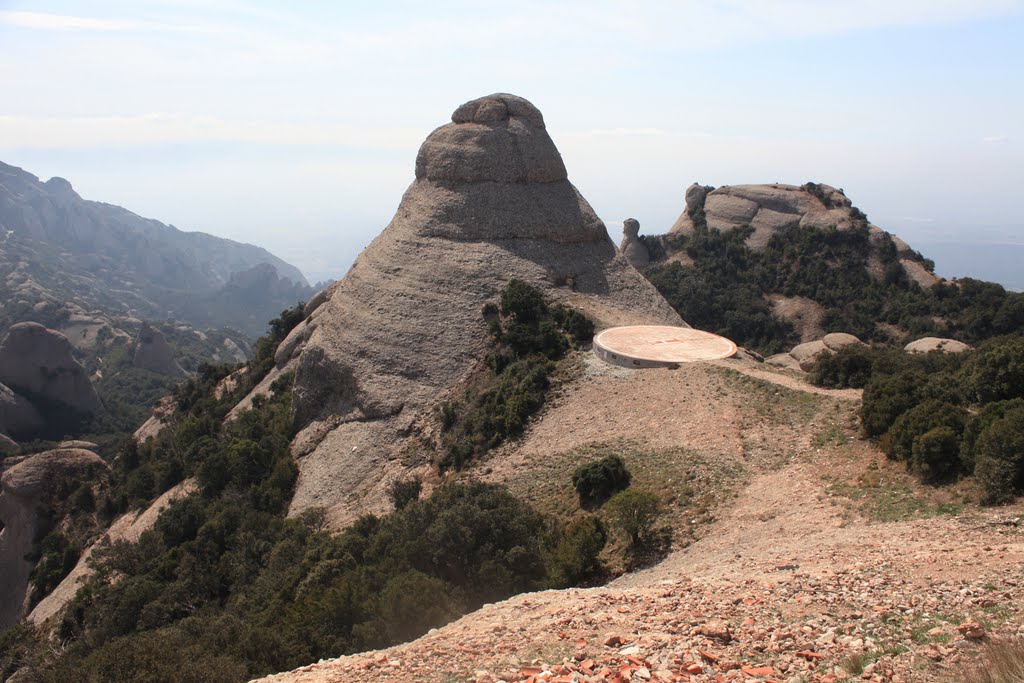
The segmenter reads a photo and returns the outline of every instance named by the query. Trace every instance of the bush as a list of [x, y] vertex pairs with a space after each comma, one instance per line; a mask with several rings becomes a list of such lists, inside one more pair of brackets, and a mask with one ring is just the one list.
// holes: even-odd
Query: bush
[[581, 465], [572, 473], [572, 483], [579, 497], [581, 506], [586, 507], [599, 506], [615, 494], [627, 488], [631, 480], [631, 476], [622, 458], [616, 455], [613, 455]]
[[598, 558], [607, 541], [607, 533], [604, 523], [597, 516], [585, 516], [576, 519], [564, 530], [553, 553], [555, 581], [558, 585], [565, 586], [576, 585], [600, 573], [601, 567]]
[[542, 291], [514, 278], [501, 292], [501, 306], [484, 305], [482, 314], [496, 342], [496, 347], [486, 358], [488, 372], [480, 372], [464, 393], [462, 401], [449, 401], [442, 404], [439, 413], [443, 436], [439, 450], [443, 453], [438, 462], [439, 469], [462, 469], [475, 458], [523, 430], [529, 418], [543, 406], [556, 361], [564, 357], [570, 346], [568, 334], [577, 345], [588, 341], [593, 332], [593, 323], [581, 313], [561, 306], [548, 307]]
[[1024, 338], [1018, 336], [994, 340], [971, 358], [962, 371], [962, 379], [972, 398], [980, 403], [985, 403], [1024, 397]]
[[518, 279], [511, 279], [501, 293], [500, 300], [500, 306], [502, 314], [515, 318], [519, 323], [528, 323], [540, 320], [542, 316], [549, 312], [542, 291]]
[[1024, 408], [1015, 407], [993, 421], [979, 434], [975, 448], [975, 474], [983, 494], [983, 503], [996, 504], [1007, 502], [1024, 487]]
[[[938, 427], [948, 427], [958, 439], [964, 430], [966, 412], [963, 408], [947, 403], [929, 399], [907, 411], [896, 420], [889, 433], [890, 440], [887, 454], [890, 458], [906, 462], [912, 467], [912, 458], [915, 441], [927, 432]], [[949, 466], [954, 469], [959, 466], [959, 453], [956, 458]]]
[[864, 388], [871, 379], [873, 370], [873, 351], [868, 347], [857, 345], [844, 347], [834, 353], [820, 355], [809, 377], [810, 381], [817, 386], [832, 388]]
[[915, 439], [912, 446], [911, 470], [923, 481], [929, 483], [939, 483], [952, 477], [959, 469], [960, 462], [959, 453], [959, 441], [957, 433], [948, 426], [940, 426], [930, 430]]
[[609, 515], [614, 526], [627, 536], [632, 546], [636, 546], [651, 530], [658, 514], [660, 505], [658, 497], [650, 492], [633, 489], [628, 489], [619, 493], [606, 504], [605, 509]]
[[966, 471], [974, 471], [976, 455], [976, 445], [978, 438], [983, 431], [996, 420], [1002, 417], [1012, 410], [1024, 409], [1024, 399], [1019, 398], [1014, 400], [996, 402], [985, 405], [980, 411], [970, 417], [965, 427], [961, 445], [961, 455]]
[[860, 412], [863, 430], [868, 437], [877, 437], [887, 432], [901, 415], [916, 405], [927, 381], [924, 375], [914, 372], [906, 372], [895, 375], [879, 377], [871, 381], [864, 390]]
[[393, 481], [388, 488], [388, 496], [395, 510], [402, 510], [408, 505], [418, 500], [422, 490], [422, 481], [420, 477], [412, 477], [414, 478]]

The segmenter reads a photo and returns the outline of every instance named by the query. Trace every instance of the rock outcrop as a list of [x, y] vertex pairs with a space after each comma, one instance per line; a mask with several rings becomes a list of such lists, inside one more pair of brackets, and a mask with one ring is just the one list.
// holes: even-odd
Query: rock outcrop
[[967, 344], [958, 340], [945, 338], [927, 337], [910, 342], [904, 347], [904, 351], [910, 353], [927, 353], [933, 351], [941, 351], [947, 353], [959, 353], [971, 350], [971, 347]]
[[16, 451], [19, 447], [18, 443], [4, 433], [0, 433], [0, 455]]
[[315, 298], [308, 320], [280, 347], [277, 361], [295, 369], [293, 404], [298, 433], [292, 445], [301, 471], [291, 509], [293, 514], [313, 506], [327, 507], [333, 525], [344, 525], [360, 513], [385, 510], [385, 485], [402, 466], [394, 454], [421, 412], [468, 375], [485, 353], [489, 336], [480, 311], [514, 277], [541, 288], [552, 299], [579, 308], [602, 325], [638, 323], [684, 324], [653, 287], [618, 253], [599, 217], [568, 180], [566, 169], [537, 108], [522, 98], [498, 93], [469, 102], [457, 108], [450, 123], [435, 130], [420, 147], [416, 162], [416, 179], [405, 194], [391, 223], [358, 258], [345, 278]]
[[[842, 190], [823, 184], [808, 184], [801, 186], [780, 184], [724, 186], [710, 191], [704, 186], [693, 184], [686, 191], [686, 207], [671, 228], [669, 234], [692, 234], [699, 222], [694, 216], [701, 216], [707, 227], [725, 232], [748, 225], [754, 230], [746, 240], [747, 246], [755, 250], [764, 249], [773, 235], [790, 226], [798, 226], [845, 231], [867, 224], [872, 239], [876, 244], [887, 236], [884, 230], [867, 222], [865, 216], [853, 206]], [[920, 258], [905, 242], [893, 237], [901, 265], [909, 277], [923, 287], [930, 287], [940, 280], [925, 267]], [[882, 272], [873, 273], [881, 278]]]
[[170, 346], [161, 332], [148, 323], [143, 323], [137, 339], [133, 361], [133, 366], [163, 375], [178, 377], [184, 376], [186, 373], [174, 357]]
[[648, 248], [639, 239], [639, 222], [635, 219], [630, 218], [623, 222], [623, 238], [620, 244], [620, 251], [629, 263], [639, 270], [646, 268], [650, 263], [650, 254]]
[[60, 403], [82, 414], [94, 414], [102, 410], [102, 405], [83, 368], [72, 355], [72, 346], [66, 337], [37, 323], [26, 322], [13, 325], [0, 345], [0, 381], [15, 390]]
[[822, 354], [830, 354], [850, 345], [863, 345], [862, 341], [854, 335], [843, 333], [828, 333], [821, 339], [802, 343], [794, 347], [790, 352], [777, 354], [766, 359], [766, 363], [778, 367], [809, 372], [813, 369]]
[[0, 433], [14, 436], [31, 435], [39, 431], [43, 425], [43, 420], [39, 413], [32, 404], [5, 385], [0, 382]]
[[150, 438], [156, 438], [160, 432], [166, 425], [169, 418], [175, 411], [177, 407], [175, 399], [171, 396], [166, 396], [159, 400], [157, 404], [152, 408], [151, 416], [133, 433], [133, 439], [139, 443], [143, 443]]
[[106, 463], [94, 453], [79, 449], [61, 449], [37, 454], [27, 458], [5, 471], [0, 479], [0, 519], [4, 523], [0, 535], [0, 596], [0, 629], [14, 625], [24, 614], [28, 582], [34, 563], [26, 558], [33, 555], [49, 499], [60, 482], [68, 477], [86, 479], [93, 477], [97, 471], [107, 468]]
[[83, 552], [76, 565], [57, 587], [38, 603], [27, 616], [29, 622], [39, 625], [56, 615], [73, 599], [81, 585], [94, 571], [89, 561], [93, 553], [96, 549], [117, 541], [137, 542], [142, 533], [152, 528], [162, 511], [175, 501], [185, 497], [198, 489], [195, 479], [186, 479], [173, 487], [160, 496], [144, 511], [135, 511], [126, 513], [114, 521], [106, 532]]

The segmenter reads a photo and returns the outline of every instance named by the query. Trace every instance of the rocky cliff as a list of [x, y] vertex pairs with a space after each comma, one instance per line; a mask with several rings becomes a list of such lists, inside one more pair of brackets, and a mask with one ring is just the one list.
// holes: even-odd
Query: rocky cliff
[[95, 471], [108, 467], [95, 453], [81, 449], [61, 449], [37, 454], [23, 460], [4, 472], [0, 482], [0, 520], [3, 524], [0, 534], [0, 593], [0, 628], [6, 628], [16, 623], [26, 613], [26, 601], [30, 574], [35, 563], [33, 557], [41, 537], [55, 521], [52, 517], [53, 497], [59, 490], [68, 488], [65, 482], [69, 480], [80, 481], [88, 480]]
[[468, 375], [483, 356], [489, 335], [480, 310], [514, 277], [541, 288], [550, 298], [580, 308], [601, 324], [683, 322], [650, 285], [618, 253], [599, 218], [567, 178], [566, 169], [537, 108], [522, 98], [500, 93], [469, 102], [457, 108], [450, 123], [435, 130], [420, 147], [416, 162], [416, 179], [405, 194], [392, 221], [355, 262], [348, 275], [315, 300], [324, 300], [280, 347], [278, 357], [279, 370], [295, 369], [294, 410], [299, 432], [292, 447], [301, 469], [292, 514], [313, 506], [326, 506], [334, 524], [344, 524], [360, 513], [384, 508], [384, 482], [403, 466], [393, 458], [417, 417], [445, 392]]
[[[686, 207], [669, 231], [669, 235], [690, 235], [699, 224], [725, 233], [747, 225], [754, 229], [746, 240], [747, 246], [755, 250], [763, 250], [774, 235], [791, 226], [808, 227], [823, 230], [849, 231], [866, 224], [875, 244], [888, 237], [895, 242], [901, 264], [909, 277], [923, 287], [929, 287], [940, 281], [923, 263], [923, 259], [903, 241], [888, 234], [878, 226], [869, 223], [865, 214], [855, 207], [843, 191], [824, 184], [808, 183], [802, 186], [778, 184], [725, 186], [715, 189], [693, 183], [685, 193]], [[881, 270], [876, 258], [875, 271]]]
[[11, 326], [0, 345], [0, 381], [17, 391], [51, 402], [59, 404], [78, 413], [86, 415], [94, 414], [102, 410], [102, 404], [82, 366], [73, 357], [71, 344], [65, 336], [36, 323], [26, 322]]

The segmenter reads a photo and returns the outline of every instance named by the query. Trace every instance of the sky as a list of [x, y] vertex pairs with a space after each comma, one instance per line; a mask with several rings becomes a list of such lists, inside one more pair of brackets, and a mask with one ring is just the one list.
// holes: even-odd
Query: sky
[[[242, 2], [235, 0], [0, 0], [0, 159], [42, 177], [65, 176], [83, 197], [113, 203], [178, 227], [259, 244], [298, 266], [311, 281], [341, 277], [361, 248], [387, 225], [413, 175], [420, 142], [464, 101], [497, 91], [524, 96], [540, 108], [573, 182], [598, 212], [617, 242], [624, 218], [637, 217], [643, 234], [665, 233], [682, 210], [684, 189], [694, 181], [712, 185], [817, 181], [840, 187], [874, 222], [925, 252], [932, 243], [963, 259], [974, 245], [986, 249], [965, 265], [939, 260], [940, 274], [1012, 278], [1024, 258], [1024, 0], [728, 0], [531, 2]], [[1007, 276], [994, 275], [992, 250], [1011, 257]]]

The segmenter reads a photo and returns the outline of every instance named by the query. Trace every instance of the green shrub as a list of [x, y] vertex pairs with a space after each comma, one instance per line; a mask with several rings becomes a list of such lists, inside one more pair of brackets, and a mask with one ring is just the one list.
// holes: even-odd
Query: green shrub
[[44, 537], [40, 545], [40, 556], [30, 574], [29, 580], [32, 590], [30, 597], [30, 604], [34, 604], [52, 591], [71, 571], [75, 567], [82, 550], [61, 531], [52, 531]]
[[857, 345], [844, 347], [834, 353], [820, 355], [808, 379], [817, 386], [833, 388], [864, 388], [871, 379], [873, 371], [873, 351], [868, 347]]
[[631, 488], [621, 492], [615, 496], [605, 505], [605, 509], [609, 516], [614, 526], [627, 536], [632, 546], [636, 546], [651, 530], [659, 512], [660, 504], [659, 498], [652, 493]]
[[978, 351], [965, 366], [961, 374], [965, 386], [973, 399], [980, 403], [986, 403], [1024, 397], [1024, 338], [1018, 336], [994, 340]]
[[442, 403], [439, 413], [442, 434], [438, 464], [440, 470], [461, 469], [486, 451], [521, 433], [530, 417], [543, 406], [556, 361], [564, 357], [570, 346], [568, 334], [577, 345], [588, 341], [593, 332], [593, 323], [581, 313], [559, 306], [549, 307], [540, 290], [519, 280], [511, 280], [501, 293], [501, 306], [485, 305], [482, 312], [497, 346], [486, 358], [488, 372], [480, 372], [459, 400]]
[[1013, 410], [1024, 408], [1024, 397], [1007, 401], [999, 401], [985, 405], [977, 413], [970, 416], [965, 426], [961, 447], [961, 455], [966, 471], [974, 472], [976, 449], [976, 443], [979, 436], [991, 423]]
[[518, 279], [511, 279], [501, 293], [500, 298], [500, 307], [502, 314], [515, 318], [520, 323], [528, 323], [540, 320], [548, 311], [548, 307], [545, 301], [542, 291]]
[[916, 405], [927, 381], [924, 375], [916, 372], [905, 372], [895, 375], [877, 377], [868, 384], [863, 393], [860, 415], [864, 432], [868, 437], [877, 437], [887, 432], [902, 414]]
[[997, 504], [1007, 502], [1024, 487], [1024, 408], [1016, 406], [990, 423], [979, 435], [975, 447], [975, 475], [983, 494], [983, 502], [990, 504]]
[[420, 477], [413, 477], [408, 479], [395, 480], [388, 486], [388, 496], [395, 510], [401, 510], [411, 503], [419, 500], [422, 489], [422, 481]]
[[[930, 399], [915, 406], [900, 416], [893, 425], [889, 432], [890, 439], [887, 454], [890, 458], [906, 462], [912, 467], [912, 461], [914, 442], [927, 432], [938, 427], [948, 427], [959, 438], [963, 432], [966, 419], [966, 412], [962, 407]], [[959, 466], [959, 453], [949, 467], [954, 469]]]
[[600, 573], [601, 565], [598, 558], [607, 541], [607, 532], [604, 524], [598, 516], [584, 516], [573, 520], [563, 532], [553, 553], [554, 564], [553, 569], [555, 583], [562, 586], [573, 586], [589, 579]]
[[631, 476], [622, 458], [616, 455], [611, 455], [601, 459], [580, 465], [572, 474], [572, 483], [579, 497], [581, 506], [586, 507], [598, 506], [607, 500], [613, 495], [627, 488], [631, 480]]
[[922, 481], [929, 483], [940, 483], [952, 477], [960, 468], [960, 447], [957, 433], [948, 426], [939, 426], [928, 431], [913, 440], [912, 455], [910, 463], [911, 469]]

